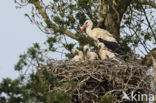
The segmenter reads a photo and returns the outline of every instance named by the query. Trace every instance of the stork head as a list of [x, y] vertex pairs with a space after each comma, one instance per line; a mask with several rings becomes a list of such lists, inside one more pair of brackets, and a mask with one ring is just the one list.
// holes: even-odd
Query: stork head
[[104, 49], [105, 47], [106, 46], [102, 43], [98, 43], [98, 48], [101, 49], [101, 48]]
[[84, 54], [86, 54], [89, 49], [89, 48], [86, 44], [83, 48]]
[[100, 43], [99, 40], [95, 40], [94, 43], [97, 48], [99, 43]]
[[92, 29], [93, 23], [91, 20], [86, 20], [83, 27], [79, 33], [81, 34], [86, 28], [90, 26]]
[[79, 51], [78, 49], [74, 49], [73, 53], [74, 52], [77, 56], [78, 55]]

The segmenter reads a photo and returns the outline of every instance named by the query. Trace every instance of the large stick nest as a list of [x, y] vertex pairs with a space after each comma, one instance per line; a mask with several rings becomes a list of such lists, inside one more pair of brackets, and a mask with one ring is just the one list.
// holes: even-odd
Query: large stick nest
[[[147, 73], [147, 68], [138, 64], [139, 63], [132, 62], [128, 62], [128, 63], [123, 61], [107, 60], [103, 61], [99, 60], [91, 61], [78, 61], [80, 62], [74, 61], [57, 61], [51, 60], [47, 67], [48, 71], [54, 74], [60, 82], [64, 84], [63, 86], [56, 86], [51, 84], [51, 91], [64, 91], [64, 92], [72, 94], [72, 103], [99, 103], [101, 99], [101, 96], [108, 95], [112, 97], [113, 103], [132, 103], [126, 100], [122, 100], [123, 95], [122, 92], [124, 91], [129, 94], [130, 97], [132, 91], [136, 93], [140, 93], [147, 94], [151, 93], [151, 88], [150, 86], [151, 82], [151, 78]], [[70, 85], [75, 83], [76, 83], [76, 86]], [[105, 102], [102, 103], [109, 103], [104, 100]], [[132, 102], [135, 103], [134, 101]]]

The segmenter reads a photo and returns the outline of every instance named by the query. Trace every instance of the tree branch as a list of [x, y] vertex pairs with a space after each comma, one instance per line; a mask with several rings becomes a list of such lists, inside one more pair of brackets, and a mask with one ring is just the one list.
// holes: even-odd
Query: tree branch
[[154, 8], [156, 8], [156, 3], [153, 1], [140, 0], [133, 0], [133, 3], [140, 3], [146, 5], [148, 5]]
[[151, 31], [155, 41], [156, 43], [156, 36], [152, 28], [150, 21], [149, 22], [148, 17], [144, 8], [143, 7], [142, 5], [143, 12], [145, 16], [146, 20]]
[[[63, 32], [65, 34], [69, 37], [73, 39], [78, 40], [78, 36], [77, 36], [68, 30], [63, 28], [61, 28], [52, 23], [49, 18], [46, 12], [40, 4], [39, 2], [33, 1], [35, 2], [31, 2], [36, 8], [41, 16], [43, 17], [44, 21], [47, 25], [48, 28], [52, 28], [54, 30]], [[62, 29], [63, 29], [63, 30], [62, 31]]]
[[98, 22], [98, 26], [101, 26], [104, 21], [105, 18], [103, 17], [106, 15], [107, 9], [106, 4], [104, 4], [104, 0], [98, 0], [98, 20], [99, 18]]

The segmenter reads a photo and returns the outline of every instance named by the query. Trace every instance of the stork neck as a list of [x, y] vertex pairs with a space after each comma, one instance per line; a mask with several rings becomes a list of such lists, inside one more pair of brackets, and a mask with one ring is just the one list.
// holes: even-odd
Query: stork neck
[[85, 55], [88, 56], [89, 49], [88, 51], [88, 48], [85, 52]]
[[89, 25], [86, 29], [86, 33], [90, 36], [91, 36], [92, 30], [92, 24], [90, 27]]
[[81, 56], [83, 56], [83, 53], [80, 51], [78, 55]]
[[104, 50], [108, 50], [108, 48], [104, 47], [101, 48]]

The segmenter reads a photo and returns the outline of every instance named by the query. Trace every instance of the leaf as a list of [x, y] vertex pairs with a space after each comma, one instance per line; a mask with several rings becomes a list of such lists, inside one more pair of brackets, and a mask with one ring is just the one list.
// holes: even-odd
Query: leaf
[[111, 95], [105, 95], [101, 97], [100, 103], [113, 103], [113, 101]]

